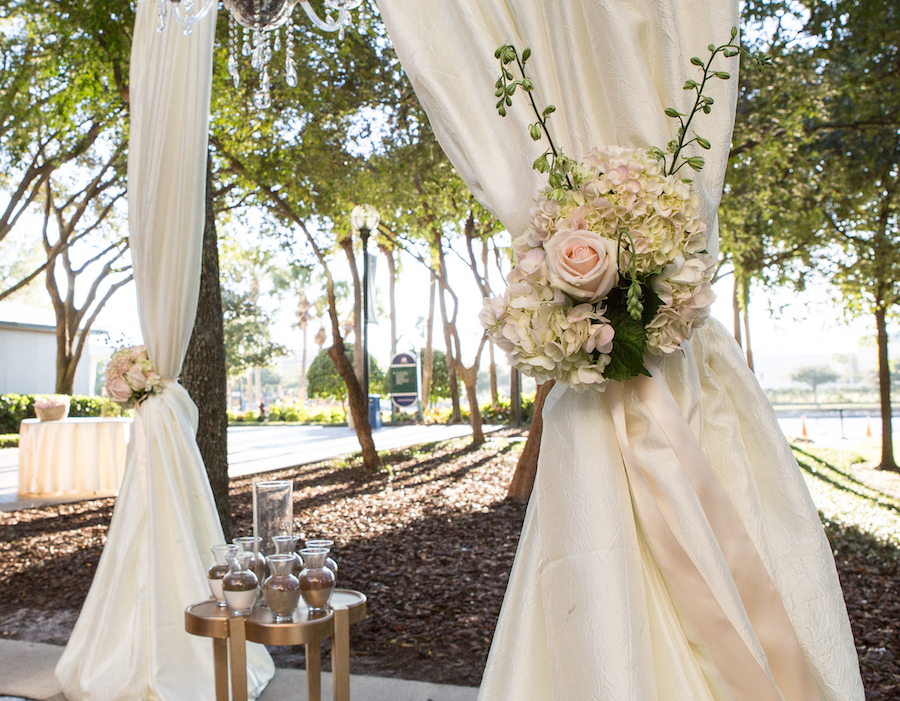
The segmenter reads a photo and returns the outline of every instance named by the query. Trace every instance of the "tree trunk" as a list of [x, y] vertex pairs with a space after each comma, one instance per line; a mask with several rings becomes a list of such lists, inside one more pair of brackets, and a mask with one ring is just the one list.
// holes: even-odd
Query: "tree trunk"
[[446, 361], [448, 376], [448, 383], [452, 408], [450, 420], [451, 423], [458, 423], [462, 421], [460, 403], [458, 378], [456, 368], [456, 359], [454, 355], [451, 336], [451, 325], [449, 320], [443, 291], [440, 287], [440, 280], [438, 280], [438, 297], [445, 342]]
[[308, 330], [308, 322], [304, 321], [301, 323], [302, 339], [301, 368], [300, 386], [299, 390], [301, 406], [305, 407], [307, 395], [307, 366]]
[[231, 540], [231, 518], [227, 454], [227, 390], [223, 322], [216, 229], [212, 185], [211, 162], [208, 163], [206, 198], [206, 218], [204, 230], [199, 301], [193, 330], [181, 374], [181, 381], [200, 411], [197, 442], [207, 473], [226, 541]]
[[536, 477], [542, 431], [542, 410], [547, 396], [556, 382], [552, 380], [538, 385], [535, 398], [533, 418], [526, 442], [517, 464], [516, 470], [508, 488], [508, 497], [521, 502], [527, 502], [530, 497]]
[[489, 343], [488, 352], [489, 350], [489, 374], [491, 398], [491, 404], [495, 407], [499, 405], [499, 397], [494, 347], [493, 343]]
[[477, 401], [477, 381], [478, 363], [476, 359], [476, 363], [472, 366], [467, 368], [460, 364], [458, 368], [458, 373], [464, 383], [469, 404], [470, 414], [470, 423], [472, 427], [473, 434], [472, 439], [472, 445], [481, 445], [484, 441], [484, 435], [482, 425], [482, 420]]
[[875, 308], [879, 364], [879, 383], [882, 425], [882, 456], [878, 469], [896, 471], [900, 471], [894, 459], [892, 437], [892, 418], [890, 374], [888, 359], [888, 336], [886, 326], [886, 311], [883, 305]]
[[422, 364], [422, 398], [421, 403], [423, 415], [430, 405], [431, 389], [433, 373], [433, 360], [434, 356], [433, 339], [433, 334], [435, 311], [435, 299], [437, 283], [434, 273], [432, 271], [430, 279], [429, 309], [428, 313], [426, 333], [426, 343], [424, 351], [424, 356]]
[[743, 347], [741, 325], [741, 310], [738, 291], [739, 284], [737, 271], [735, 269], [733, 282], [732, 295], [733, 325], [733, 334], [736, 341], [739, 346]]
[[362, 457], [365, 469], [374, 472], [380, 469], [381, 463], [374, 445], [368, 413], [368, 398], [363, 396], [363, 389], [356, 377], [353, 365], [346, 356], [342, 339], [338, 335], [333, 346], [328, 349], [328, 355], [332, 360], [345, 383], [347, 390], [349, 407], [361, 449]]
[[754, 367], [750, 332], [749, 317], [750, 291], [750, 280], [745, 278], [741, 280], [741, 297], [742, 295], [741, 305], [743, 313], [744, 329], [745, 350], [748, 366], [751, 372], [755, 372]]

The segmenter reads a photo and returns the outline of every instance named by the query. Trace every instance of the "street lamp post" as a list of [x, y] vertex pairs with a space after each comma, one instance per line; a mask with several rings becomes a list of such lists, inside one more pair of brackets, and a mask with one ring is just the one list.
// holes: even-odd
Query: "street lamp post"
[[368, 239], [371, 231], [377, 227], [379, 220], [379, 213], [370, 205], [358, 205], [352, 211], [350, 217], [353, 230], [358, 231], [361, 237], [363, 257], [362, 324], [363, 380], [363, 388], [367, 411], [369, 403], [369, 367], [368, 344], [368, 310], [369, 282]]

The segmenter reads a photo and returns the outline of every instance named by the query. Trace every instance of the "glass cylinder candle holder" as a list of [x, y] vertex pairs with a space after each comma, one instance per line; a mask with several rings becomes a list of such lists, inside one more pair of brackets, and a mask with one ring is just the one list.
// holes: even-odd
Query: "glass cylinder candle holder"
[[292, 486], [292, 481], [257, 481], [253, 485], [253, 535], [260, 538], [259, 547], [262, 554], [267, 556], [275, 553], [275, 546], [272, 537], [278, 535], [293, 535]]

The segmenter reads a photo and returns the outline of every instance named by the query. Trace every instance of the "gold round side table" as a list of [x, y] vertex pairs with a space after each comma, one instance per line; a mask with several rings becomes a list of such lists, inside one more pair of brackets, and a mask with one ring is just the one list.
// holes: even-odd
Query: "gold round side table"
[[213, 599], [193, 604], [185, 609], [185, 629], [190, 634], [212, 638], [215, 675], [216, 701], [229, 701], [229, 660], [231, 670], [230, 681], [233, 701], [247, 701], [246, 641], [272, 645], [305, 645], [308, 701], [321, 701], [321, 641], [332, 637], [332, 669], [334, 701], [350, 701], [349, 678], [349, 628], [366, 617], [366, 596], [354, 590], [336, 589], [331, 600], [331, 611], [311, 617], [302, 602], [294, 614], [293, 622], [274, 624], [270, 611], [263, 608], [255, 608], [249, 617], [232, 616], [227, 608], [219, 607]]

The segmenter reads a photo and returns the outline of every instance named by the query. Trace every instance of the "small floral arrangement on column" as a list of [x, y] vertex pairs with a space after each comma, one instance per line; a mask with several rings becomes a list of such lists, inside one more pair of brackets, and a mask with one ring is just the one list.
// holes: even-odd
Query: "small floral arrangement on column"
[[[696, 94], [689, 115], [667, 107], [665, 114], [679, 123], [676, 137], [666, 149], [597, 146], [578, 163], [564, 155], [554, 144], [546, 123], [555, 109], [552, 105], [539, 112], [533, 96], [534, 85], [524, 69], [532, 51], [526, 48], [520, 57], [512, 45], [501, 46], [494, 55], [500, 61], [501, 75], [496, 84], [498, 114], [505, 116], [517, 87], [527, 94], [537, 120], [529, 129], [535, 142], [547, 137], [550, 146], [534, 163], [533, 168], [548, 175], [549, 184], [533, 204], [530, 227], [512, 243], [517, 263], [508, 276], [504, 295], [485, 299], [479, 318], [494, 343], [507, 353], [512, 365], [541, 382], [554, 379], [581, 390], [591, 387], [602, 390], [609, 380], [625, 380], [649, 373], [644, 365], [645, 354], [664, 355], [677, 351], [707, 317], [715, 296], [710, 286], [717, 261], [707, 253], [707, 227], [700, 217], [698, 197], [692, 190], [692, 181], [678, 172], [685, 166], [698, 172], [705, 163], [700, 155], [684, 156], [689, 146], [710, 149], [711, 143], [691, 130], [695, 115], [711, 112], [713, 99], [703, 93], [710, 79], [728, 79], [730, 74], [712, 69], [713, 60], [720, 54], [731, 58], [747, 51], [734, 42], [738, 31], [733, 27], [729, 44], [709, 47], [709, 60], [690, 59], [700, 72], [699, 80], [688, 80], [683, 88]], [[516, 63], [522, 78], [517, 80], [510, 68]]]
[[163, 381], [160, 375], [156, 372], [144, 345], [118, 349], [113, 355], [105, 370], [106, 383], [105, 387], [109, 397], [124, 408], [130, 408], [139, 404], [151, 395], [163, 390]]

